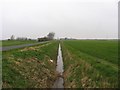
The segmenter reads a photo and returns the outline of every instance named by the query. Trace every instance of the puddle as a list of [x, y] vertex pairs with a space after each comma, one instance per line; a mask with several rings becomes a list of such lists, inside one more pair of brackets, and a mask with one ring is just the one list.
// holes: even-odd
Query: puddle
[[64, 80], [62, 76], [63, 74], [63, 70], [64, 72], [63, 68], [63, 64], [62, 53], [60, 43], [59, 46], [58, 50], [57, 63], [56, 70], [59, 74], [59, 78], [58, 76], [53, 86], [53, 88], [64, 88], [64, 84], [63, 86], [64, 83]]

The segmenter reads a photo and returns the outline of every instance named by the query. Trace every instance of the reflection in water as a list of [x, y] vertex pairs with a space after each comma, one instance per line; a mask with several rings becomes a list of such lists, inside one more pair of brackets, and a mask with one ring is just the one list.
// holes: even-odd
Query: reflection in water
[[[63, 70], [64, 72], [63, 68], [63, 64], [62, 53], [60, 43], [59, 45], [58, 54], [57, 61], [57, 65], [56, 70], [60, 75], [61, 76], [63, 75]], [[53, 88], [64, 88], [64, 84], [63, 86], [64, 82], [63, 77], [62, 77], [58, 77], [54, 84]]]

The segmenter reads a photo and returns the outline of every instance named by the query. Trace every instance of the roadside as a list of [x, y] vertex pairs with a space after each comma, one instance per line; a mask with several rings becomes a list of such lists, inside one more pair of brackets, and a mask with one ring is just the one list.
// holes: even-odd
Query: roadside
[[[56, 79], [56, 75], [57, 75], [55, 71], [56, 67], [57, 52], [58, 48], [58, 41], [52, 41], [50, 42], [34, 46], [22, 48], [23, 49], [17, 49], [4, 52], [3, 53], [3, 58], [2, 62], [3, 68], [2, 66], [3, 74], [2, 72], [3, 82], [3, 88], [51, 88], [53, 85]], [[51, 62], [52, 61], [54, 62]]]

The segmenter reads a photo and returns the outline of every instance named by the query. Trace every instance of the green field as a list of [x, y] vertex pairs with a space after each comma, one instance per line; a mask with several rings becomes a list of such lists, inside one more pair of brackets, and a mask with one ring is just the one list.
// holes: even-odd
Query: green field
[[[8, 51], [3, 52], [3, 57], [2, 62], [3, 68], [2, 67], [3, 74], [2, 72], [3, 84], [3, 88], [48, 88], [52, 87], [54, 82], [56, 79], [56, 70], [55, 72], [57, 53], [58, 45], [58, 41], [52, 41], [50, 42], [49, 42], [35, 46], [22, 48], [23, 49], [19, 49]], [[50, 60], [53, 60], [53, 62], [50, 62]]]
[[0, 45], [1, 46], [10, 46], [17, 45], [26, 44], [37, 43], [37, 41], [33, 40], [13, 40], [7, 41], [9, 40], [2, 40], [4, 41], [0, 41], [0, 43], [3, 43], [1, 44]]
[[2, 52], [0, 52], [0, 89], [2, 85]]
[[0, 46], [2, 46], [2, 41], [0, 39]]
[[64, 63], [64, 67], [65, 71], [64, 73], [65, 87], [70, 88], [79, 88], [90, 87], [94, 88], [98, 87], [103, 88], [107, 88], [118, 87], [118, 44], [117, 40], [68, 40], [64, 41], [61, 41], [63, 54]]
[[[60, 42], [61, 44], [64, 63], [64, 75], [63, 73], [64, 80], [64, 84], [65, 88], [113, 88], [117, 88], [118, 86], [118, 44], [117, 40], [61, 40]], [[28, 47], [24, 47], [26, 48], [12, 50], [8, 51], [4, 51], [2, 54], [2, 63], [3, 69], [2, 67], [3, 79], [3, 88], [51, 88], [53, 85], [56, 79], [58, 74], [56, 71], [56, 62], [57, 58], [58, 48], [59, 41], [51, 41], [39, 45]], [[53, 59], [53, 62], [49, 61]]]

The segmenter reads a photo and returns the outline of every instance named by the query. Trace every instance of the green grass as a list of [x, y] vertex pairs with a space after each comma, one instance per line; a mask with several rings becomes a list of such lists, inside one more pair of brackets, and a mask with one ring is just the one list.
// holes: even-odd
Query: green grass
[[118, 42], [115, 40], [70, 40], [68, 41], [63, 41], [61, 42], [62, 46], [63, 56], [64, 60], [65, 76], [64, 74], [65, 80], [65, 86], [68, 87], [80, 87], [78, 88], [85, 87], [99, 87], [103, 88], [110, 87], [118, 87], [118, 50]]
[[[92, 88], [111, 88], [118, 87], [118, 42], [115, 40], [64, 40], [66, 41], [61, 41], [62, 50], [64, 63], [64, 82], [65, 88], [83, 88], [87, 87]], [[54, 85], [53, 84], [56, 79], [56, 71], [55, 73], [56, 68], [56, 64], [58, 45], [58, 41], [53, 41], [30, 47], [26, 47], [21, 49], [17, 49], [3, 52], [3, 57], [2, 61], [3, 69], [3, 88], [50, 88]], [[54, 62], [50, 62], [51, 58]]]
[[0, 46], [2, 46], [2, 41], [0, 39]]
[[[3, 69], [3, 88], [48, 88], [52, 87], [53, 84], [56, 78], [56, 74], [55, 69], [56, 65], [57, 53], [58, 45], [58, 41], [53, 41], [49, 42], [35, 46], [19, 49], [8, 51], [3, 52], [3, 63], [2, 61]], [[53, 63], [49, 61], [52, 59], [54, 61]]]
[[0, 43], [3, 43], [1, 44], [0, 45], [1, 46], [10, 46], [17, 45], [26, 44], [37, 43], [37, 41], [33, 40], [13, 40], [7, 41], [9, 40], [2, 40], [4, 41], [0, 41]]
[[71, 42], [67, 41], [64, 43], [66, 43], [70, 46], [74, 48], [74, 49], [78, 49], [77, 50], [90, 55], [93, 56], [94, 56], [101, 59], [105, 59], [109, 62], [114, 63], [112, 64], [117, 64], [118, 62], [117, 58], [118, 60], [118, 54], [117, 56], [118, 52], [118, 42], [113, 40], [114, 41], [109, 40], [111, 41], [107, 40], [109, 41], [104, 40], [106, 41], [98, 40], [100, 41], [94, 40], [85, 40], [81, 41], [83, 40], [79, 41], [78, 40], [76, 41], [69, 41]]
[[2, 52], [0, 52], [0, 89], [2, 85]]

